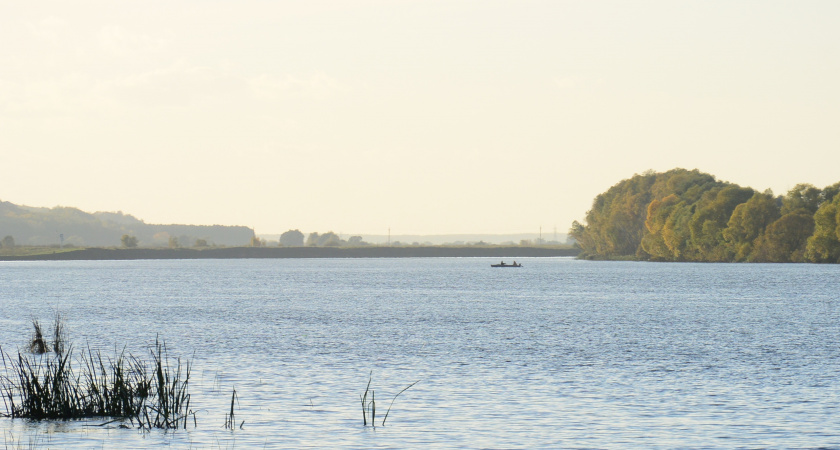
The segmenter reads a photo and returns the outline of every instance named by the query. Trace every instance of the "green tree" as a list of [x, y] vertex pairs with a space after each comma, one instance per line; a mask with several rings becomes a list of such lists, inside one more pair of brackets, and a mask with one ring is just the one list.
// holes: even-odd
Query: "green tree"
[[339, 247], [344, 243], [337, 234], [331, 231], [321, 235], [318, 239], [318, 246], [323, 247]]
[[752, 262], [803, 262], [808, 239], [814, 232], [814, 219], [810, 212], [803, 208], [784, 215], [779, 219], [768, 225], [764, 233], [755, 242], [754, 249], [748, 260]]
[[123, 247], [128, 248], [134, 248], [138, 246], [138, 240], [135, 236], [127, 235], [129, 234], [124, 234], [121, 238], [121, 243]]
[[208, 245], [207, 240], [203, 239], [196, 239], [195, 244], [194, 242], [194, 247], [200, 248], [203, 247], [207, 247]]
[[797, 184], [784, 196], [781, 213], [784, 215], [800, 209], [804, 209], [813, 214], [817, 211], [820, 205], [824, 200], [822, 197], [822, 191], [810, 184]]
[[362, 236], [351, 236], [347, 241], [347, 245], [356, 247], [363, 246], [367, 245], [367, 243], [363, 241], [363, 240]]
[[296, 229], [294, 230], [289, 230], [281, 234], [279, 241], [280, 244], [285, 247], [300, 247], [304, 245], [304, 234]]
[[736, 207], [754, 195], [754, 190], [747, 188], [742, 188], [736, 185], [727, 185], [727, 186], [710, 190], [703, 195], [694, 214], [688, 224], [691, 234], [692, 245], [699, 255], [699, 259], [705, 261], [729, 261], [734, 256], [726, 247], [723, 232]]
[[734, 255], [735, 261], [746, 261], [749, 257], [753, 250], [754, 242], [765, 230], [768, 226], [780, 217], [780, 211], [776, 201], [770, 191], [763, 193], [756, 193], [744, 203], [737, 205], [733, 211], [726, 228], [721, 232], [730, 253]]
[[840, 195], [836, 195], [832, 201], [823, 203], [814, 215], [814, 220], [815, 226], [813, 235], [808, 239], [806, 249], [806, 258], [813, 262], [823, 262], [836, 263], [840, 262]]
[[675, 208], [681, 203], [676, 194], [671, 194], [660, 200], [655, 199], [648, 205], [645, 226], [647, 232], [641, 242], [642, 249], [654, 260], [673, 260], [677, 255], [665, 241], [664, 232], [669, 219]]

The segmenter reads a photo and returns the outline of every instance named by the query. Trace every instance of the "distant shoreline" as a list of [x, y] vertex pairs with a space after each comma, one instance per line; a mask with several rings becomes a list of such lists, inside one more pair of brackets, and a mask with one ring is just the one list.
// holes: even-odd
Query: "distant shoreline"
[[577, 256], [580, 250], [572, 248], [519, 247], [368, 247], [346, 248], [312, 247], [287, 247], [275, 248], [253, 247], [235, 247], [196, 249], [178, 248], [152, 249], [146, 248], [124, 249], [94, 248], [25, 255], [0, 256], [0, 261], [88, 260], [220, 259], [254, 259], [329, 258], [400, 258], [423, 257], [483, 257], [506, 258]]

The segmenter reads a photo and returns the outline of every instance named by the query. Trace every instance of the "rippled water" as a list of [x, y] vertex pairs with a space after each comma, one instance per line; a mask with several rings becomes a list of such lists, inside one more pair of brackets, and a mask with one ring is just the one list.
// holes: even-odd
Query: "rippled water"
[[[526, 259], [522, 269], [490, 269], [490, 260], [479, 258], [434, 259], [129, 261], [0, 263], [0, 345], [8, 352], [24, 346], [33, 316], [47, 323], [57, 309], [64, 314], [74, 345], [109, 349], [125, 346], [137, 355], [160, 334], [172, 353], [194, 360], [192, 395], [199, 425], [186, 431], [143, 433], [97, 422], [37, 423], [1, 418], [0, 429], [8, 445], [35, 446], [247, 448], [334, 447], [379, 448], [458, 447], [478, 448], [775, 447], [840, 447], [840, 267], [815, 265], [685, 264], [578, 261], [566, 258]], [[397, 399], [385, 426], [363, 427], [359, 403], [371, 370], [380, 418], [393, 396], [412, 381], [421, 380]], [[224, 430], [224, 418], [234, 386], [240, 397], [236, 420], [245, 420], [241, 430]]]

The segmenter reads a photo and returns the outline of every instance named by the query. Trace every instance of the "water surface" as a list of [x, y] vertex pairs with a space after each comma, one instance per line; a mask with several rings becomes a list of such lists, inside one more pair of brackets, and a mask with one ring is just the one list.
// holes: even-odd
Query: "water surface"
[[[424, 259], [356, 259], [0, 262], [0, 345], [8, 352], [24, 347], [33, 317], [47, 323], [56, 310], [64, 315], [73, 344], [111, 350], [116, 346], [139, 354], [160, 335], [172, 353], [194, 360], [192, 395], [199, 425], [186, 431], [141, 433], [91, 421], [46, 424], [0, 418], [0, 430], [9, 442], [56, 447], [146, 447], [154, 445], [211, 448], [355, 447], [359, 448], [456, 447], [474, 448], [779, 447], [840, 447], [840, 354], [840, 267], [823, 265], [688, 264], [578, 261], [566, 258], [528, 259], [522, 269], [491, 269], [487, 258], [432, 258]], [[385, 426], [362, 427], [359, 398], [372, 371], [380, 419], [392, 397], [412, 381], [421, 380], [397, 399]], [[224, 418], [234, 386], [241, 397], [237, 412], [243, 429], [224, 430]]]

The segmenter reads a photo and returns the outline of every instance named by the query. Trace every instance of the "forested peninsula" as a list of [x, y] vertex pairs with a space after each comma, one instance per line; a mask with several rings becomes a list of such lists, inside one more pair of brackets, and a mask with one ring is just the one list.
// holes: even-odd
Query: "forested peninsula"
[[570, 233], [582, 249], [580, 257], [590, 259], [621, 259], [665, 261], [726, 262], [797, 262], [840, 263], [840, 182], [821, 189], [809, 184], [799, 184], [784, 195], [776, 196], [770, 191], [758, 192], [751, 188], [718, 180], [712, 175], [695, 170], [674, 169], [663, 173], [649, 172], [623, 180], [595, 198], [591, 210], [586, 213], [585, 224], [574, 221]]

